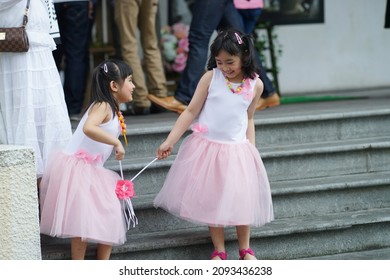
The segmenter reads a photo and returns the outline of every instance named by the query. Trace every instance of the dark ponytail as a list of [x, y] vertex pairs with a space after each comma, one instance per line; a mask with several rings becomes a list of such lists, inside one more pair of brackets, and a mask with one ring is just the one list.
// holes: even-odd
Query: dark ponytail
[[124, 84], [124, 81], [128, 76], [133, 74], [131, 67], [124, 62], [120, 60], [111, 59], [103, 62], [98, 65], [93, 71], [92, 80], [91, 97], [90, 104], [95, 103], [107, 102], [112, 109], [113, 113], [119, 111], [119, 105], [112, 94], [110, 90], [110, 84], [112, 80], [120, 85]]

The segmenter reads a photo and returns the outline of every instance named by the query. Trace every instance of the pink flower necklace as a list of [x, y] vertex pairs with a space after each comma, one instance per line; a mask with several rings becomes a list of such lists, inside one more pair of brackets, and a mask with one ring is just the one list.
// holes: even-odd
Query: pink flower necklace
[[122, 134], [124, 138], [126, 145], [127, 147], [128, 143], [126, 135], [126, 126], [124, 118], [121, 112], [119, 111], [117, 111], [117, 114], [121, 128]]
[[242, 92], [243, 87], [245, 83], [246, 78], [243, 78], [240, 84], [237, 88], [238, 89], [234, 90], [229, 79], [226, 76], [225, 79], [227, 86], [231, 91], [234, 94], [241, 94]]

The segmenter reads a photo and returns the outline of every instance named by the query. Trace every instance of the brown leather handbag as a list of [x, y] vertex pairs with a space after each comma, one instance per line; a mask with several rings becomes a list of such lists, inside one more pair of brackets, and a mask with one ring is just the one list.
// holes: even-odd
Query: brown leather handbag
[[2, 28], [0, 26], [0, 52], [27, 52], [29, 48], [29, 42], [26, 30], [26, 26], [28, 21], [28, 15], [30, 0], [27, 0], [27, 2], [22, 26], [18, 27]]

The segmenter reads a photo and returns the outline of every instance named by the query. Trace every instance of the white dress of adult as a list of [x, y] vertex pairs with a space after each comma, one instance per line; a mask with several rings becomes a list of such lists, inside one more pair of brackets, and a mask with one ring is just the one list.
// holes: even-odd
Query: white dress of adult
[[[72, 133], [60, 77], [53, 58], [52, 51], [56, 46], [53, 39], [50, 35], [50, 22], [49, 9], [52, 4], [51, 0], [31, 0], [26, 29], [30, 45], [28, 52], [20, 53], [0, 52], [0, 144], [7, 144], [27, 146], [34, 148], [36, 163], [36, 173], [38, 178], [42, 176], [45, 166], [47, 157], [55, 149], [63, 148], [69, 141]], [[0, 27], [21, 27], [27, 0], [0, 0]]]

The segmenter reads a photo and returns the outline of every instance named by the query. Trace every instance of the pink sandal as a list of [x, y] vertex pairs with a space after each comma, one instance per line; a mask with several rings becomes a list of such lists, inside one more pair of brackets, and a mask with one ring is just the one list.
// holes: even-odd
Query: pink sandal
[[248, 254], [253, 255], [251, 256], [255, 256], [255, 255], [254, 251], [250, 248], [246, 249], [239, 250], [239, 256], [240, 256], [239, 260], [244, 260], [244, 257]]
[[227, 258], [227, 253], [225, 252], [219, 252], [216, 250], [214, 250], [211, 255], [210, 259], [212, 259], [217, 256], [221, 258], [221, 260], [226, 260]]

